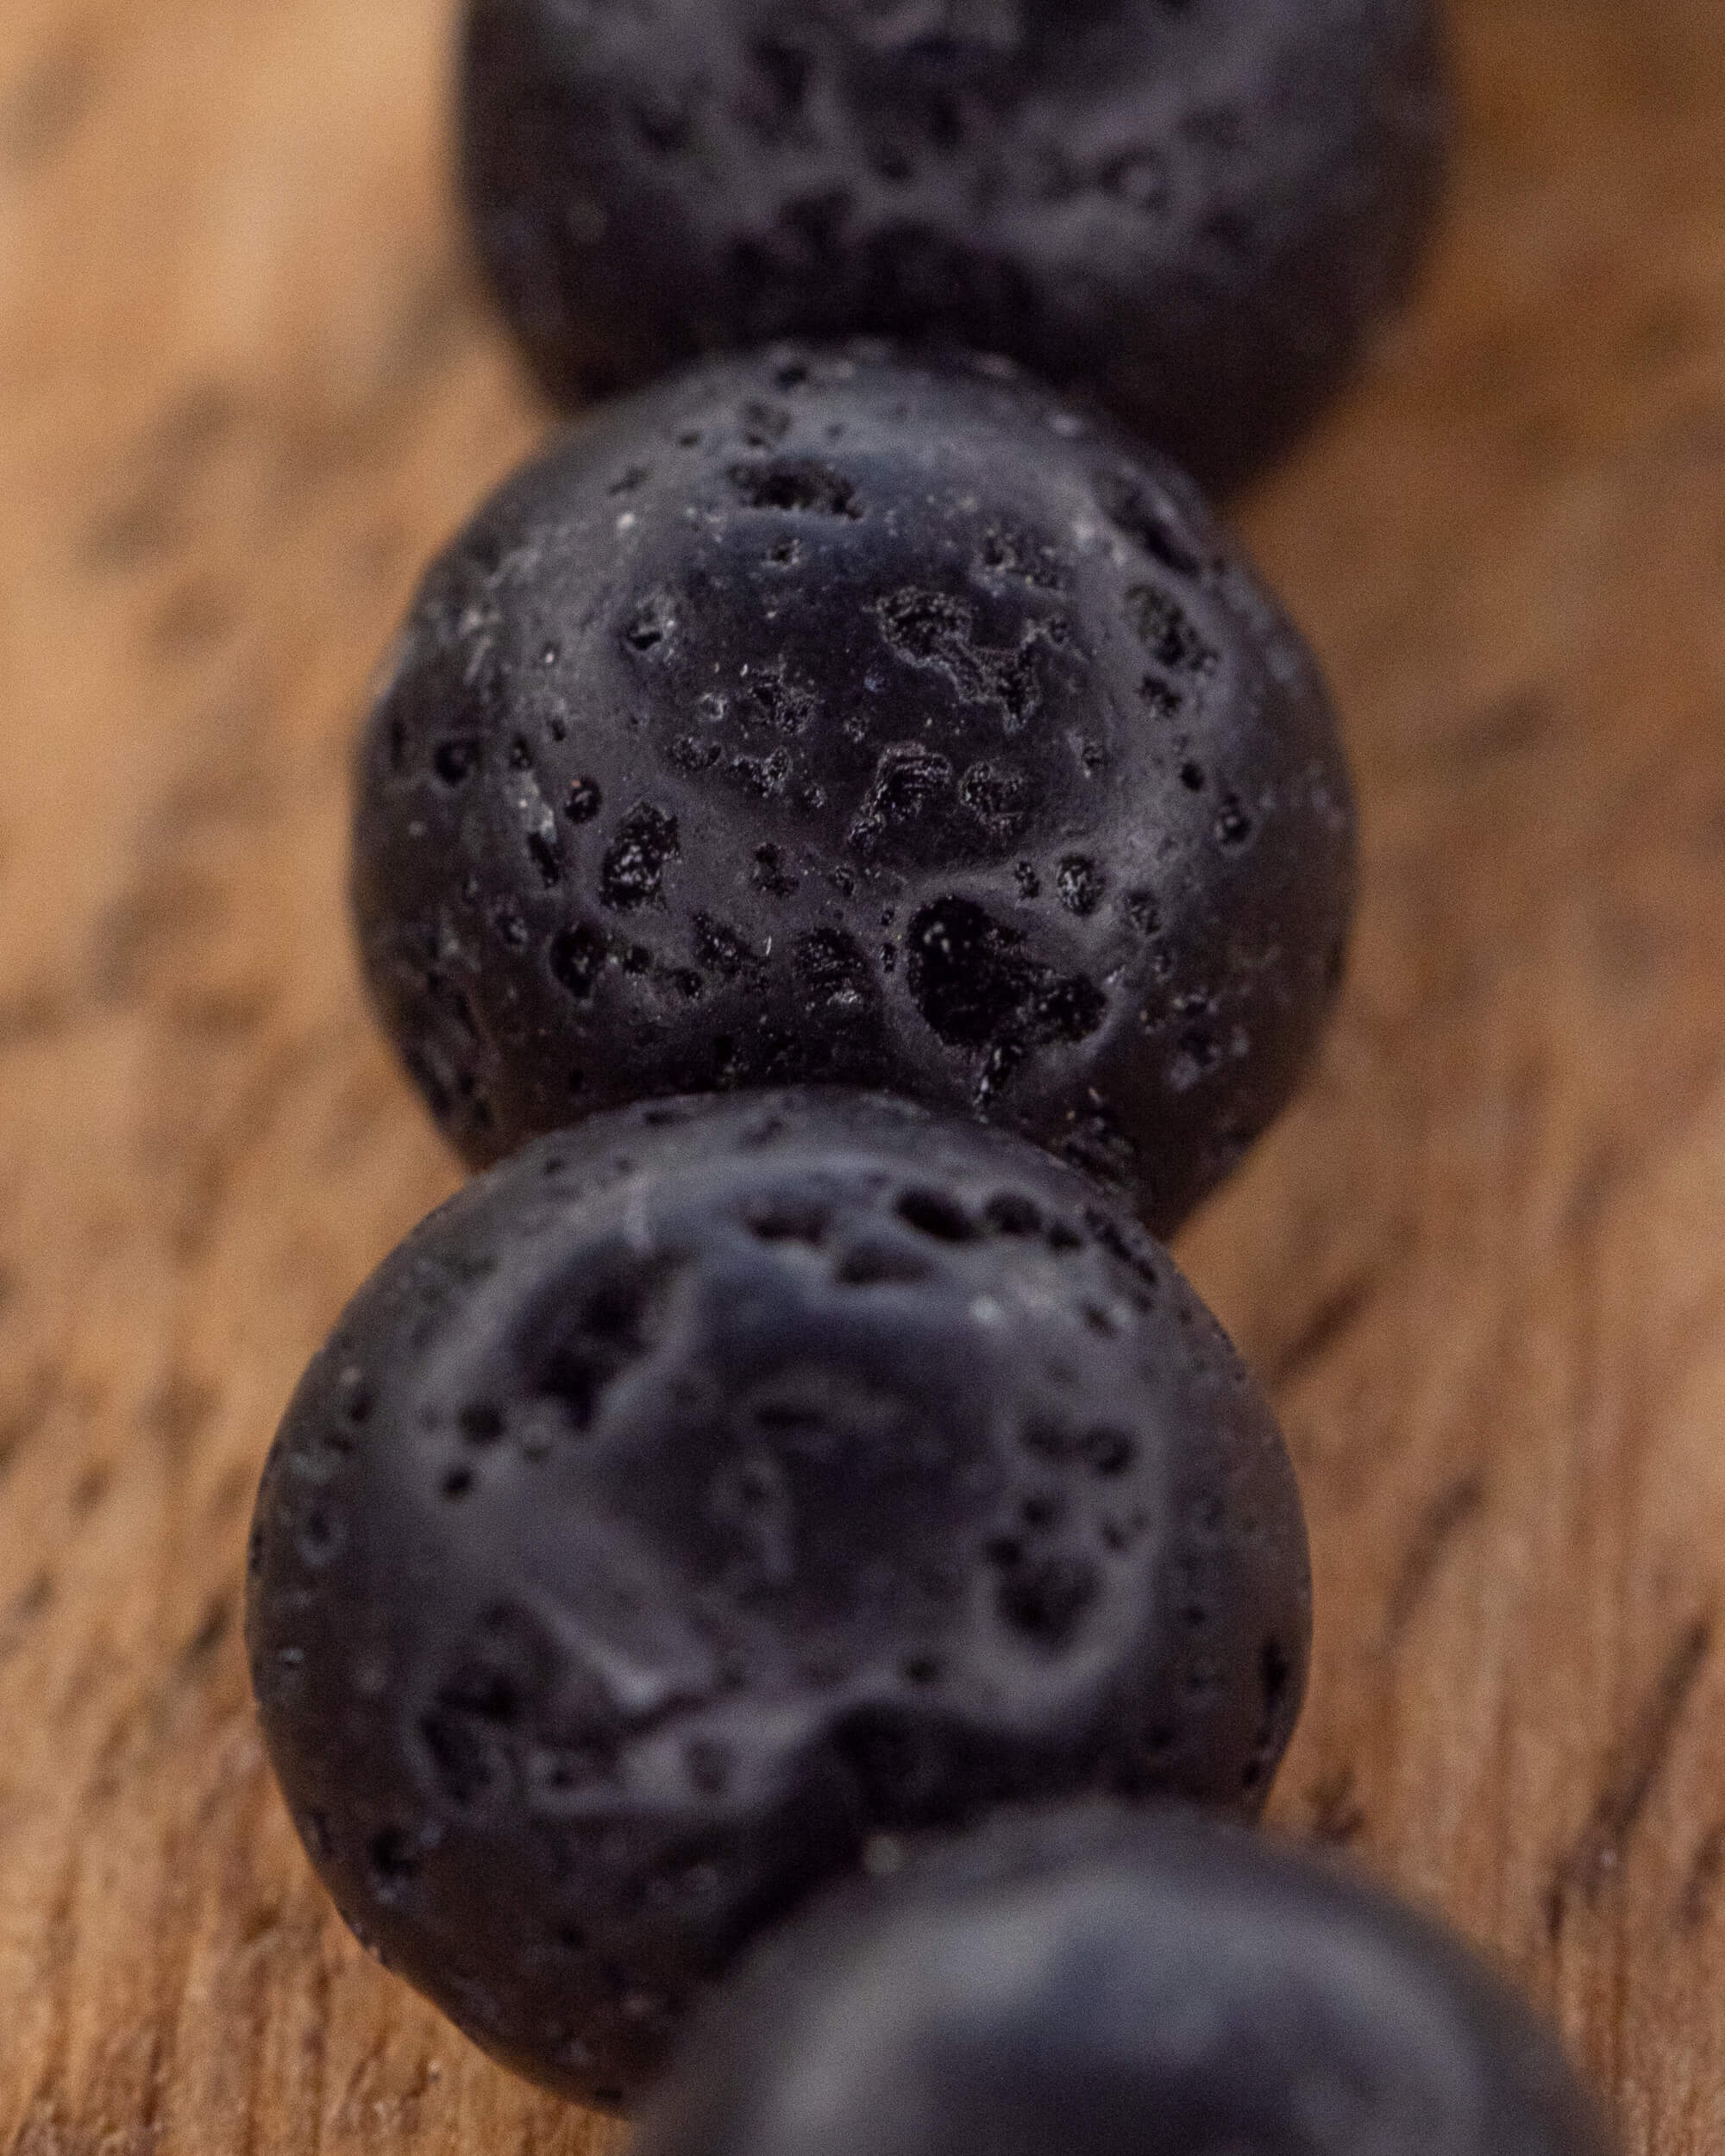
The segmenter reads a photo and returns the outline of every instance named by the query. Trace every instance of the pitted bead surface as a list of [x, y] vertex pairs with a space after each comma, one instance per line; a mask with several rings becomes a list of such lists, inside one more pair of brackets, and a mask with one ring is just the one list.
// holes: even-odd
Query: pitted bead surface
[[1168, 1233], [1274, 1116], [1302, 1074], [1342, 966], [1353, 887], [1352, 802], [1330, 705], [1309, 653], [1182, 478], [1107, 423], [991, 364], [909, 364], [874, 348], [778, 352], [711, 364], [586, 420], [485, 507], [427, 578], [361, 754], [353, 891], [367, 970], [379, 1008], [446, 1133], [478, 1165], [586, 1112], [657, 1095], [806, 1081], [876, 1087], [994, 1119], [1120, 1186], [1157, 1232]]
[[1084, 1181], [1013, 1138], [886, 1100], [828, 1094], [663, 1104], [605, 1117], [529, 1147], [434, 1214], [363, 1288], [295, 1395], [264, 1476], [252, 1545], [248, 1639], [267, 1745], [306, 1846], [355, 1932], [498, 2057], [567, 2093], [622, 2108], [653, 2073], [689, 2002], [765, 1923], [863, 1859], [874, 1836], [968, 1821], [1005, 1802], [1092, 1792], [1172, 1792], [1248, 1815], [1260, 1805], [1299, 1708], [1309, 1639], [1309, 1577], [1300, 1500], [1274, 1423], [1227, 1344], [1157, 1244]]
[[1233, 485], [1273, 457], [1345, 376], [1370, 325], [1407, 285], [1431, 223], [1446, 148], [1446, 107], [1433, 0], [474, 0], [467, 22], [461, 105], [465, 194], [492, 285], [540, 377], [574, 402], [637, 385], [698, 353], [793, 335], [889, 335], [1008, 354], [1047, 379], [1088, 388], [1214, 489]]

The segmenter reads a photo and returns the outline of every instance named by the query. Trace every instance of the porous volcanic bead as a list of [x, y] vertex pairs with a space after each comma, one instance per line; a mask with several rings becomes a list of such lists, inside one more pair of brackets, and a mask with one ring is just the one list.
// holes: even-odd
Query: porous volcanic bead
[[899, 1833], [1068, 1792], [1174, 1792], [1246, 1814], [1258, 1809], [1296, 1715], [1307, 1665], [1310, 1589], [1301, 1504], [1274, 1422], [1219, 1330], [1148, 1235], [1082, 1179], [1014, 1138], [894, 1101], [833, 1093], [644, 1106], [535, 1144], [436, 1213], [364, 1288], [295, 1395], [265, 1475], [252, 1543], [248, 1639], [267, 1743], [301, 1836], [359, 1935], [499, 2059], [568, 2095], [622, 2107], [654, 2071], [691, 1997], [768, 1921]]
[[1446, 106], [1434, 0], [477, 0], [468, 14], [461, 105], [466, 193], [491, 281], [542, 380], [569, 400], [641, 384], [696, 353], [787, 336], [885, 333], [1007, 353], [1054, 380], [1087, 385], [1215, 489], [1234, 484], [1276, 454], [1344, 375], [1368, 325], [1406, 286], [1431, 222], [1444, 157]]
[[1000, 1823], [912, 1864], [887, 1886], [844, 1889], [769, 1941], [704, 2016], [639, 2134], [638, 2156], [1038, 2156], [1052, 2149], [1124, 2156], [1607, 2156], [1607, 2134], [1554, 2042], [1514, 1995], [1447, 1934], [1312, 1856], [1189, 1814], [1129, 1818], [1101, 1808]]
[[1179, 474], [1106, 423], [988, 364], [910, 365], [874, 348], [773, 352], [715, 362], [595, 416], [504, 487], [430, 572], [363, 747], [353, 891], [374, 999], [446, 1133], [475, 1165], [591, 1110], [685, 1092], [808, 1081], [875, 1087], [991, 1117], [1126, 1188], [1155, 1231], [1166, 1234], [1276, 1112], [1300, 1076], [1341, 968], [1353, 886], [1351, 793], [1328, 699], [1301, 640]]

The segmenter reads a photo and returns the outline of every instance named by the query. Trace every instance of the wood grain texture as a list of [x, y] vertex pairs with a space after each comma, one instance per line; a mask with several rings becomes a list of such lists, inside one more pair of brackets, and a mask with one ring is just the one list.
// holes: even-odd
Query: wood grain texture
[[[0, 13], [0, 2149], [10, 2156], [603, 2156], [616, 2133], [512, 2084], [360, 1954], [314, 1886], [263, 1769], [237, 1637], [242, 1547], [255, 1471], [301, 1363], [370, 1265], [455, 1179], [363, 1014], [342, 911], [347, 755], [367, 686], [424, 557], [543, 425], [474, 291], [442, 178], [448, 0], [8, 0]], [[1693, 2156], [1725, 2146], [1725, 38], [1712, 0], [1456, 0], [1465, 137], [1447, 229], [1427, 289], [1346, 405], [1241, 514], [1249, 540], [1318, 643], [1345, 705], [1364, 802], [1364, 912], [1346, 1003], [1310, 1093], [1183, 1242], [1182, 1257], [1277, 1394], [1309, 1494], [1320, 1605], [1313, 1700], [1274, 1803], [1283, 1825], [1339, 1842], [1493, 1948], [1559, 2021], [1640, 2155]]]

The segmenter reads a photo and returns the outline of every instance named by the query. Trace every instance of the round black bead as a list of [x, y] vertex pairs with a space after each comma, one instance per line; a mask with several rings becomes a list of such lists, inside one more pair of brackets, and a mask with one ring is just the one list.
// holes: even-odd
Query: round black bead
[[986, 1827], [970, 1843], [915, 1859], [887, 1887], [843, 1890], [770, 1940], [703, 2019], [639, 2134], [639, 2156], [1037, 2156], [1060, 2148], [1091, 2156], [1606, 2156], [1607, 2134], [1556, 2045], [1521, 2002], [1447, 1934], [1312, 1856], [1189, 1814], [1128, 1818], [1101, 1808]]
[[505, 487], [430, 573], [363, 748], [353, 890], [366, 964], [383, 1016], [447, 1133], [476, 1165], [592, 1109], [680, 1093], [808, 1081], [869, 1086], [987, 1114], [1126, 1187], [1156, 1232], [1168, 1233], [1271, 1119], [1298, 1081], [1341, 968], [1352, 888], [1352, 798], [1328, 700], [1306, 648], [1178, 473], [1106, 423], [985, 363], [908, 366], [871, 347], [822, 353], [794, 348], [714, 363], [598, 415]]
[[1222, 1336], [1157, 1244], [1082, 1179], [1011, 1137], [892, 1101], [835, 1093], [644, 1106], [535, 1144], [436, 1213], [364, 1288], [295, 1395], [265, 1475], [252, 1543], [248, 1639], [267, 1747], [308, 1850], [354, 1930], [496, 2056], [571, 2096], [622, 2107], [654, 2071], [691, 1997], [766, 1923], [894, 1834], [1067, 1792], [1176, 1793], [1248, 1814], [1258, 1808], [1298, 1711], [1308, 1658], [1310, 1583], [1299, 1495], [1272, 1419]]
[[1430, 222], [1443, 160], [1446, 113], [1433, 0], [476, 0], [467, 20], [462, 109], [466, 192], [492, 283], [543, 381], [568, 400], [640, 385], [696, 353], [789, 335], [886, 334], [1006, 353], [1062, 384], [1086, 385], [1214, 488], [1233, 485], [1276, 453], [1344, 375], [1368, 325], [1406, 286]]

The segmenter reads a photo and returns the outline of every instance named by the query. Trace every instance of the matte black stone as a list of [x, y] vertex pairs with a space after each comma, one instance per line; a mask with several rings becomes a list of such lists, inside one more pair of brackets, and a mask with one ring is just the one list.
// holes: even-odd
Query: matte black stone
[[296, 1394], [264, 1476], [251, 1550], [248, 1641], [267, 1746], [307, 1850], [359, 1936], [501, 2059], [568, 2095], [622, 2107], [655, 2070], [693, 1995], [807, 1890], [858, 1866], [881, 1834], [963, 1822], [1002, 1803], [1083, 1792], [1175, 1793], [1249, 1814], [1259, 1807], [1298, 1710], [1308, 1660], [1309, 1585], [1303, 1520], [1289, 1465], [1265, 1404], [1160, 1246], [1080, 1177], [1013, 1138], [897, 1102], [832, 1093], [645, 1106], [535, 1144], [434, 1214], [363, 1288]]
[[1301, 1076], [1340, 970], [1353, 889], [1351, 794], [1328, 699], [1305, 646], [1179, 473], [1105, 422], [989, 365], [904, 366], [879, 348], [788, 348], [712, 364], [596, 416], [505, 486], [430, 573], [362, 749], [353, 890], [366, 964], [379, 1008], [447, 1134], [478, 1165], [589, 1110], [683, 1092], [809, 1081], [876, 1087], [994, 1118], [1124, 1186], [1157, 1232], [1168, 1232], [1272, 1119]]
[[790, 335], [894, 335], [1005, 353], [1061, 384], [1087, 386], [1214, 489], [1233, 486], [1273, 457], [1345, 376], [1370, 323], [1406, 289], [1431, 223], [1444, 160], [1447, 110], [1434, 0], [477, 0], [467, 16], [461, 106], [466, 193], [491, 282], [543, 384], [568, 401], [641, 385], [698, 353]]
[[1126, 1818], [1102, 1808], [987, 1827], [969, 1842], [916, 1858], [887, 1887], [844, 1889], [773, 1938], [705, 2015], [637, 2136], [637, 2156], [1045, 2156], [1052, 2149], [1097, 2156], [1606, 2156], [1606, 2131], [1553, 2040], [1513, 1993], [1446, 1933], [1311, 1855], [1188, 1814]]

